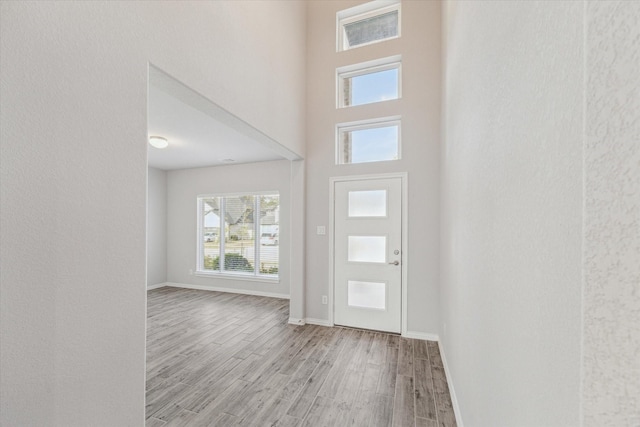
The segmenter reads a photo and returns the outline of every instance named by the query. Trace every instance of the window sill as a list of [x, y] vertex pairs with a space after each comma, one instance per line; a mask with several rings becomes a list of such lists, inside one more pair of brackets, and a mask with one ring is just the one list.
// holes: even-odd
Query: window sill
[[204, 271], [197, 271], [194, 276], [200, 277], [235, 280], [246, 281], [260, 282], [267, 283], [280, 283], [279, 277], [272, 278], [264, 276], [247, 275], [237, 274], [229, 274], [212, 272]]

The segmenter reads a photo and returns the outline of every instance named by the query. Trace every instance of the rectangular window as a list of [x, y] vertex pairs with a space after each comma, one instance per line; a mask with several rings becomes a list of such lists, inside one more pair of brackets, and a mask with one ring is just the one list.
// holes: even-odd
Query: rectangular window
[[377, 0], [352, 8], [338, 12], [337, 16], [338, 28], [338, 51], [342, 51], [390, 39], [396, 38], [400, 36], [400, 3], [396, 1]]
[[363, 122], [352, 124], [347, 124], [339, 125], [337, 129], [337, 164], [347, 164], [394, 160], [400, 159], [400, 119], [386, 119], [369, 122]]
[[238, 275], [277, 279], [279, 268], [279, 194], [272, 192], [261, 194], [247, 194], [198, 197], [198, 216], [199, 252], [197, 271], [201, 273]]
[[[400, 74], [401, 66], [400, 62], [388, 62], [384, 63], [383, 60], [346, 67], [338, 69], [338, 107], [343, 107], [354, 106], [396, 99], [400, 98]], [[371, 63], [378, 63], [372, 67]], [[398, 59], [394, 56], [393, 60]]]
[[203, 245], [202, 249], [204, 256], [203, 270], [214, 271], [220, 271], [219, 261], [221, 252], [220, 249], [220, 237], [225, 235], [221, 233], [220, 223], [221, 219], [220, 207], [221, 201], [217, 196], [212, 198], [203, 198], [199, 201], [200, 209], [200, 224], [202, 224], [202, 231], [203, 235], [202, 240]]

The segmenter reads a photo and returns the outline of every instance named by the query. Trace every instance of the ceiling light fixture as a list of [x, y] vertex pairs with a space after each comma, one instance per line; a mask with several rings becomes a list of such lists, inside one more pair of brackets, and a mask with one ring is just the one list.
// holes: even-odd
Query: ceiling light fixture
[[159, 149], [163, 149], [165, 148], [169, 145], [167, 139], [159, 136], [150, 136], [149, 139], [149, 143], [154, 147]]

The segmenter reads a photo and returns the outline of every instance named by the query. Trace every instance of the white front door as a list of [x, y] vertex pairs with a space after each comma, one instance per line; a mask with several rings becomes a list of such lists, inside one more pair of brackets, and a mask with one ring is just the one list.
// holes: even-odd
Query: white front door
[[352, 181], [336, 181], [334, 191], [335, 196], [334, 213], [334, 324], [397, 333], [401, 333], [402, 305], [402, 211], [402, 178], [384, 178]]

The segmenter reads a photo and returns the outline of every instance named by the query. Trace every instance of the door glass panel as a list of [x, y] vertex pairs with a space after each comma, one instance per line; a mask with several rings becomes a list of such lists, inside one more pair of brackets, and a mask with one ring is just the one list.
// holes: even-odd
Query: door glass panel
[[348, 197], [348, 213], [349, 217], [385, 217], [387, 213], [386, 204], [386, 190], [372, 190], [370, 191], [350, 191]]
[[381, 263], [386, 262], [386, 236], [348, 236], [348, 261], [353, 262], [362, 262]]
[[354, 307], [378, 309], [384, 310], [386, 307], [386, 283], [355, 281], [348, 280], [348, 305]]

